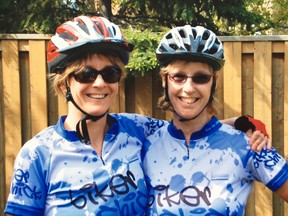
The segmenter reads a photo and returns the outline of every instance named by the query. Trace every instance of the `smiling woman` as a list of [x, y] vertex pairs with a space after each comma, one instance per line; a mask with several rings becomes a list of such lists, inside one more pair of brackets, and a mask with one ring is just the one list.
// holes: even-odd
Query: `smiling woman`
[[61, 117], [56, 125], [46, 128], [30, 140], [23, 146], [16, 159], [14, 167], [14, 173], [5, 213], [24, 216], [55, 215], [95, 215], [99, 214], [128, 215], [143, 215], [146, 203], [147, 191], [140, 154], [144, 139], [154, 131], [165, 124], [166, 122], [135, 114], [107, 114], [116, 98], [119, 88], [119, 80], [125, 76], [125, 66], [128, 62], [133, 46], [127, 42], [119, 27], [102, 17], [94, 17], [80, 16], [59, 26], [48, 44], [48, 66], [56, 94], [65, 94], [68, 105], [68, 114]]
[[157, 57], [162, 67], [160, 73], [164, 90], [164, 97], [160, 98], [160, 104], [165, 109], [171, 108], [173, 115], [173, 120], [148, 137], [143, 148], [143, 162], [148, 188], [147, 215], [245, 215], [245, 206], [254, 181], [260, 181], [267, 187], [281, 196], [284, 200], [288, 201], [288, 163], [273, 147], [270, 151], [265, 148], [259, 152], [252, 152], [248, 143], [248, 137], [230, 126], [223, 124], [214, 116], [214, 98], [219, 70], [224, 66], [224, 49], [221, 42], [213, 32], [203, 27], [186, 25], [173, 28], [163, 37], [156, 51]]

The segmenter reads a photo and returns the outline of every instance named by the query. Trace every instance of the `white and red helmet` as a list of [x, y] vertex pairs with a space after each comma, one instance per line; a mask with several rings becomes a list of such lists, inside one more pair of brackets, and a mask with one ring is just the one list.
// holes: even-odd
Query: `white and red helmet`
[[180, 59], [187, 60], [204, 62], [211, 65], [215, 71], [220, 70], [224, 65], [225, 60], [224, 57], [224, 51], [222, 43], [215, 34], [211, 31], [201, 26], [193, 27], [189, 25], [184, 26], [176, 27], [172, 29], [166, 34], [163, 37], [156, 51], [156, 55], [159, 62], [161, 66], [166, 65], [175, 60]]
[[62, 71], [61, 68], [65, 68], [65, 64], [72, 59], [90, 52], [113, 54], [119, 57], [125, 65], [128, 64], [129, 58], [129, 54], [133, 49], [134, 46], [125, 39], [121, 30], [118, 26], [107, 19], [103, 17], [91, 16], [93, 17], [83, 16], [79, 16], [70, 21], [68, 21], [59, 26], [56, 31], [56, 34], [52, 36], [48, 44], [47, 53], [48, 70], [52, 73]]

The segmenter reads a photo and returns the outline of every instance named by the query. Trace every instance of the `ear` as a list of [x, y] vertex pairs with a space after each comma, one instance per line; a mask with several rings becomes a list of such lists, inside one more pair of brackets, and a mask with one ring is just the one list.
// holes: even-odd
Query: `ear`
[[67, 89], [67, 85], [66, 87], [65, 83], [63, 83], [60, 85], [60, 89], [63, 95], [66, 95]]
[[219, 74], [217, 72], [215, 75], [215, 81], [216, 81], [215, 85], [215, 89], [217, 89], [218, 83]]
[[166, 84], [165, 74], [163, 73], [161, 73], [162, 85], [163, 88], [165, 88]]

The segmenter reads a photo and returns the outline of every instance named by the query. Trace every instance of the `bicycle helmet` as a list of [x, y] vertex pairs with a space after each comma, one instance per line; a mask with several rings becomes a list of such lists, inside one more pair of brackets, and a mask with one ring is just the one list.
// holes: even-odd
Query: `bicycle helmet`
[[184, 25], [186, 26], [176, 27], [170, 30], [162, 39], [156, 51], [156, 56], [161, 66], [164, 66], [177, 59], [181, 59], [191, 61], [197, 61], [206, 63], [212, 66], [214, 71], [220, 70], [224, 65], [225, 60], [223, 52], [224, 52], [222, 43], [213, 32], [201, 26], [193, 27], [189, 25]]
[[48, 44], [47, 53], [48, 70], [52, 73], [62, 71], [61, 69], [65, 68], [65, 62], [89, 52], [113, 53], [119, 57], [125, 65], [128, 63], [129, 58], [129, 54], [133, 49], [133, 45], [127, 42], [118, 26], [103, 17], [99, 17], [95, 16], [91, 17], [85, 16], [78, 16], [71, 21], [67, 21], [58, 27], [54, 36], [52, 36]]

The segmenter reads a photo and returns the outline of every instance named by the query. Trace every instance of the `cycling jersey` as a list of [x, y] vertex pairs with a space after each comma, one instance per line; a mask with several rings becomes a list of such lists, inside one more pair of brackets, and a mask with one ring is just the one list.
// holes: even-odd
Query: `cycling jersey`
[[102, 152], [102, 157], [99, 157], [94, 149], [90, 145], [86, 145], [80, 142], [75, 131], [68, 131], [64, 129], [64, 123], [66, 116], [61, 117], [56, 125], [48, 127], [38, 134], [24, 145], [16, 159], [14, 167], [14, 173], [10, 192], [5, 212], [10, 214], [23, 216], [27, 215], [31, 216], [38, 215], [52, 216], [109, 215], [143, 215], [144, 209], [146, 204], [147, 190], [144, 178], [140, 155], [143, 141], [149, 135], [164, 124], [166, 122], [134, 114], [113, 114], [108, 116], [108, 119], [113, 122], [105, 137]]
[[222, 124], [214, 116], [201, 130], [192, 134], [189, 145], [185, 141], [184, 134], [173, 125], [173, 122], [161, 128], [148, 138], [144, 144], [143, 153], [143, 161], [144, 171], [149, 192], [148, 199], [148, 206], [147, 215], [240, 215], [244, 215], [246, 203], [254, 181], [260, 181], [273, 191], [275, 191], [288, 179], [288, 165], [284, 158], [273, 149], [269, 151], [265, 149], [258, 153], [251, 150], [248, 143], [248, 139], [244, 133], [236, 130], [230, 126]]

